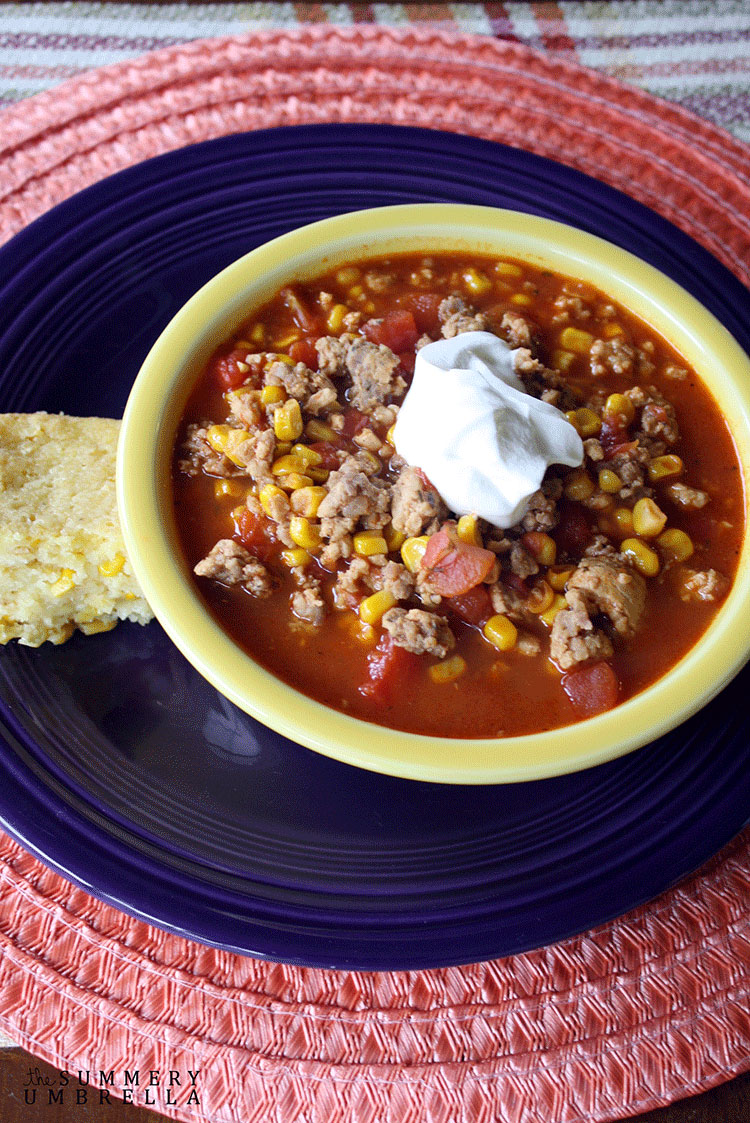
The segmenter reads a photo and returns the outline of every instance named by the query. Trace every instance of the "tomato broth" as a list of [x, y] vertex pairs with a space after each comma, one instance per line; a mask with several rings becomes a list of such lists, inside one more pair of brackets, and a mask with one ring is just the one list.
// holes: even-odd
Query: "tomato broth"
[[[285, 287], [216, 352], [191, 394], [174, 451], [174, 511], [185, 558], [213, 615], [238, 644], [273, 673], [320, 702], [370, 722], [433, 736], [477, 738], [526, 734], [563, 726], [619, 704], [662, 676], [697, 642], [719, 610], [734, 577], [744, 532], [744, 491], [740, 468], [728, 426], [697, 373], [648, 325], [589, 285], [515, 260], [452, 254], [407, 255], [350, 263], [310, 281]], [[418, 465], [407, 465], [394, 448], [393, 428], [420, 349], [435, 340], [473, 331], [492, 332], [511, 347], [525, 391], [557, 408], [580, 435], [585, 455], [579, 468], [552, 465], [524, 517], [510, 528], [449, 510]]]

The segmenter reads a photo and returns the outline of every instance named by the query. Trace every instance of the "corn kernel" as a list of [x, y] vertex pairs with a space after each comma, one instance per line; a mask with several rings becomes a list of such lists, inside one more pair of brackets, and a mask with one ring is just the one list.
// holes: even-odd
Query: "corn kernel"
[[100, 620], [78, 623], [79, 629], [86, 635], [91, 635], [98, 634], [110, 631], [114, 628], [117, 622], [116, 620], [107, 622]]
[[657, 545], [671, 558], [677, 561], [685, 561], [694, 553], [694, 547], [692, 541], [687, 533], [677, 528], [669, 528], [661, 533], [656, 540]]
[[299, 402], [293, 397], [278, 407], [274, 415], [273, 423], [276, 437], [280, 440], [295, 440], [303, 434], [303, 421]]
[[557, 545], [554, 539], [544, 532], [532, 531], [522, 535], [522, 543], [532, 554], [537, 562], [542, 565], [550, 566], [556, 562]]
[[566, 326], [561, 332], [559, 338], [559, 344], [561, 348], [578, 354], [588, 353], [595, 338], [589, 332], [570, 326]]
[[547, 570], [546, 579], [554, 591], [558, 592], [562, 592], [566, 586], [567, 582], [574, 571], [574, 567], [570, 566], [559, 565]]
[[406, 540], [406, 536], [400, 531], [395, 529], [392, 523], [388, 523], [382, 532], [388, 548], [388, 552], [394, 552], [400, 550]]
[[206, 435], [208, 442], [214, 450], [221, 453], [237, 466], [243, 466], [244, 460], [238, 454], [238, 449], [250, 438], [247, 430], [234, 428], [224, 425], [216, 425], [209, 428]]
[[625, 536], [629, 536], [634, 533], [633, 514], [631, 509], [624, 507], [619, 507], [612, 513], [612, 517], [616, 531]]
[[530, 306], [533, 302], [533, 298], [529, 295], [525, 293], [515, 293], [509, 297], [509, 301], [515, 305], [522, 306]]
[[341, 303], [336, 303], [330, 310], [328, 314], [326, 323], [329, 332], [338, 334], [343, 326], [344, 317], [349, 313], [350, 309], [345, 305]]
[[113, 558], [99, 564], [98, 569], [101, 575], [107, 577], [113, 577], [117, 575], [123, 570], [126, 558], [123, 554], [118, 552]]
[[564, 487], [564, 491], [565, 497], [573, 501], [584, 501], [592, 496], [596, 486], [583, 468], [570, 473], [566, 480]]
[[660, 569], [660, 562], [657, 553], [636, 537], [623, 540], [620, 546], [621, 552], [629, 558], [637, 570], [645, 576], [656, 576]]
[[616, 422], [621, 427], [629, 425], [633, 420], [635, 416], [635, 408], [631, 400], [625, 395], [618, 393], [614, 393], [609, 395], [605, 402], [603, 411], [606, 416]]
[[290, 472], [279, 476], [279, 482], [281, 487], [290, 492], [294, 492], [301, 489], [305, 489], [313, 485], [312, 477], [308, 475], [295, 472]]
[[361, 620], [357, 614], [349, 610], [339, 613], [336, 619], [336, 624], [348, 633], [351, 639], [365, 646], [372, 646], [376, 643], [379, 633], [377, 629]]
[[51, 585], [50, 590], [52, 596], [57, 597], [63, 596], [74, 588], [75, 584], [73, 570], [63, 567], [57, 580]]
[[565, 415], [567, 419], [574, 427], [582, 438], [588, 438], [593, 437], [600, 433], [602, 426], [601, 420], [593, 410], [583, 407], [572, 411], [568, 411]]
[[517, 639], [517, 628], [507, 616], [495, 614], [484, 624], [483, 633], [486, 639], [494, 646], [500, 650], [506, 651], [513, 648]]
[[355, 284], [360, 276], [360, 270], [355, 266], [344, 266], [339, 269], [336, 274], [336, 282], [343, 287]]
[[514, 263], [506, 261], [499, 261], [495, 263], [494, 269], [497, 274], [501, 276], [519, 278], [523, 276], [523, 271], [521, 267]]
[[364, 601], [359, 601], [359, 619], [368, 624], [376, 624], [383, 618], [388, 609], [392, 609], [397, 600], [389, 588], [382, 588], [377, 592], [365, 597]]
[[466, 544], [482, 547], [483, 543], [478, 527], [478, 520], [476, 515], [462, 515], [458, 521], [456, 531], [458, 538]]
[[328, 478], [330, 473], [329, 470], [324, 468], [311, 466], [306, 469], [307, 474], [310, 476], [315, 484], [320, 484], [325, 482]]
[[384, 614], [397, 603], [396, 598], [390, 590], [384, 589], [370, 595], [361, 601], [359, 607], [359, 617], [362, 622], [372, 625], [378, 623]]
[[349, 287], [347, 294], [347, 299], [352, 302], [359, 300], [364, 296], [364, 288], [360, 283]]
[[295, 443], [291, 450], [291, 454], [295, 456], [302, 461], [306, 468], [318, 466], [322, 463], [322, 456], [318, 451], [300, 443]]
[[684, 467], [682, 459], [678, 456], [673, 454], [667, 454], [655, 458], [648, 463], [647, 469], [650, 480], [654, 482], [667, 478], [681, 474]]
[[426, 549], [429, 540], [428, 536], [415, 537], [407, 538], [401, 546], [401, 555], [403, 563], [410, 572], [415, 573], [419, 571], [421, 565], [421, 561]]
[[310, 551], [317, 550], [321, 544], [320, 526], [303, 516], [293, 515], [290, 520], [289, 533], [294, 543]]
[[206, 432], [206, 439], [213, 449], [218, 452], [223, 453], [226, 447], [230, 427], [226, 425], [211, 425]]
[[623, 329], [621, 325], [613, 322], [608, 324], [604, 327], [603, 334], [605, 338], [609, 339], [623, 335], [624, 333]]
[[269, 357], [263, 370], [268, 371], [270, 368], [274, 363], [281, 362], [288, 366], [293, 367], [295, 364], [294, 360], [288, 355], [280, 352], [272, 352]]
[[641, 537], [654, 538], [660, 534], [664, 528], [668, 517], [651, 498], [641, 498], [635, 504], [633, 510], [633, 525], [635, 534]]
[[576, 360], [576, 356], [573, 352], [562, 349], [557, 349], [553, 351], [551, 358], [551, 364], [553, 368], [563, 373], [569, 372]]
[[311, 418], [306, 424], [304, 430], [307, 436], [311, 438], [315, 441], [333, 441], [337, 439], [337, 434], [333, 428], [327, 424], [315, 418]]
[[266, 385], [261, 389], [260, 394], [261, 403], [265, 406], [281, 403], [286, 400], [286, 393], [283, 387], [275, 385]]
[[386, 434], [385, 439], [387, 443], [393, 447], [395, 447], [394, 435], [395, 427], [395, 423], [390, 426]]
[[280, 353], [275, 356], [277, 360], [281, 360], [289, 365], [295, 365], [293, 360], [288, 356], [283, 354], [293, 343], [298, 341], [301, 337], [298, 331], [293, 330], [282, 336], [274, 340], [274, 350]]
[[356, 632], [353, 632], [353, 638], [358, 642], [366, 646], [373, 646], [376, 642], [378, 638], [378, 631], [371, 625], [367, 624], [363, 621], [359, 621], [359, 626]]
[[305, 549], [301, 547], [297, 547], [284, 550], [279, 555], [283, 563], [290, 568], [303, 568], [309, 564], [312, 559], [310, 553]]
[[280, 503], [283, 510], [287, 510], [289, 501], [287, 495], [281, 488], [274, 484], [268, 482], [260, 491], [258, 497], [262, 508], [265, 514], [273, 518], [275, 511], [278, 511]]
[[610, 469], [601, 469], [598, 475], [598, 483], [599, 489], [607, 494], [615, 494], [619, 492], [622, 487], [622, 481], [618, 475]]
[[273, 462], [271, 470], [274, 475], [279, 476], [289, 473], [304, 473], [306, 467], [303, 461], [293, 453], [289, 452], [280, 456]]
[[320, 504], [327, 494], [327, 490], [319, 486], [305, 486], [293, 491], [290, 500], [290, 504], [293, 512], [308, 518], [313, 518], [317, 515]]
[[539, 617], [545, 625], [551, 627], [557, 614], [562, 610], [568, 607], [566, 599], [561, 593], [556, 593], [553, 601], [549, 608], [543, 613]]
[[265, 330], [263, 324], [259, 323], [252, 328], [250, 335], [250, 339], [253, 344], [259, 345], [263, 343], [265, 336]]
[[526, 601], [526, 607], [533, 613], [537, 615], [541, 615], [549, 610], [553, 604], [555, 595], [552, 587], [544, 580], [539, 580], [532, 588]]
[[234, 499], [240, 499], [245, 497], [245, 487], [236, 480], [224, 478], [225, 479], [218, 479], [214, 481], [214, 496], [218, 499], [227, 497]]
[[381, 554], [386, 554], [388, 550], [386, 541], [382, 534], [378, 531], [367, 530], [358, 533], [353, 536], [353, 544], [355, 553], [359, 556], [366, 557]]
[[466, 660], [461, 656], [456, 654], [436, 664], [429, 667], [429, 674], [432, 681], [437, 684], [442, 684], [454, 681], [463, 675], [467, 668]]
[[469, 267], [463, 273], [462, 278], [467, 289], [474, 295], [481, 295], [489, 292], [492, 288], [492, 283], [486, 275], [482, 272], [473, 267]]

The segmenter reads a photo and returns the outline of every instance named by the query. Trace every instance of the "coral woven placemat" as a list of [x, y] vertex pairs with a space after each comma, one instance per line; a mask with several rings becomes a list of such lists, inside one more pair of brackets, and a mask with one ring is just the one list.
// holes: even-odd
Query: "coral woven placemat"
[[[32, 1052], [67, 1070], [197, 1072], [198, 1104], [182, 1090], [174, 1104], [159, 1100], [158, 1109], [179, 1119], [274, 1123], [426, 1119], [454, 1123], [601, 1123], [627, 1117], [710, 1087], [750, 1067], [750, 833], [745, 832], [698, 873], [648, 905], [591, 932], [541, 950], [468, 967], [401, 973], [354, 973], [271, 964], [204, 947], [127, 917], [52, 873], [9, 838], [0, 836], [0, 1027]], [[458, 131], [523, 147], [591, 173], [654, 208], [696, 238], [747, 284], [750, 258], [750, 153], [740, 142], [683, 110], [595, 74], [513, 44], [430, 29], [397, 31], [363, 25], [279, 30], [181, 46], [85, 75], [6, 111], [0, 119], [0, 235], [4, 240], [59, 201], [103, 176], [158, 153], [240, 130], [320, 121], [393, 122]]]

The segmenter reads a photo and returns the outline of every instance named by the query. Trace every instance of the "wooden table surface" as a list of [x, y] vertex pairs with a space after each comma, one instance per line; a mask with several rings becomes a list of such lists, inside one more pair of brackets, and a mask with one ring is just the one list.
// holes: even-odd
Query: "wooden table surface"
[[[19, 1048], [0, 1050], [0, 1123], [126, 1123], [168, 1123], [167, 1117], [148, 1107], [126, 1104], [112, 1094], [109, 1102], [96, 1086], [77, 1083], [74, 1072], [68, 1085], [61, 1086], [57, 1070]], [[626, 1123], [750, 1123], [750, 1072], [698, 1096], [629, 1119]], [[29, 1103], [33, 1088], [37, 1093], [34, 1104]], [[291, 1118], [287, 1123], [299, 1123]]]

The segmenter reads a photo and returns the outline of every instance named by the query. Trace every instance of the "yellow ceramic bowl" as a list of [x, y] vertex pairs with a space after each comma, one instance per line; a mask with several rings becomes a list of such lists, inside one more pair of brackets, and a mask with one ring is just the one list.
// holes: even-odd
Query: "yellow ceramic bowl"
[[630, 254], [598, 238], [545, 219], [498, 209], [450, 204], [385, 207], [331, 218], [282, 236], [239, 259], [202, 288], [170, 322], [147, 357], [133, 387], [123, 419], [118, 458], [118, 501], [126, 545], [136, 576], [159, 621], [186, 658], [226, 697], [268, 726], [314, 750], [356, 766], [418, 780], [459, 783], [487, 783], [521, 781], [570, 772], [612, 759], [651, 741], [693, 714], [728, 683], [750, 654], [750, 541], [746, 533], [735, 583], [719, 613], [698, 644], [661, 680], [614, 710], [573, 725], [537, 735], [481, 740], [440, 739], [395, 731], [358, 720], [309, 699], [258, 665], [231, 640], [209, 614], [181, 557], [171, 507], [170, 467], [176, 430], [191, 386], [214, 349], [285, 283], [310, 278], [348, 260], [397, 252], [455, 250], [514, 257], [593, 283], [665, 336], [701, 375], [731, 425], [746, 481], [750, 476], [750, 360], [719, 322], [677, 284]]

